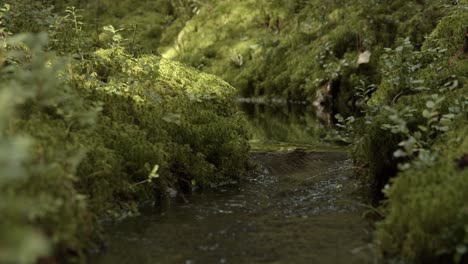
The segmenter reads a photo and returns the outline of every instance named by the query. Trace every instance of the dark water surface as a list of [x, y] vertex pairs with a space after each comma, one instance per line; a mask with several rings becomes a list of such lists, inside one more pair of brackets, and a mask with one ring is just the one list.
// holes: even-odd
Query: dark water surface
[[109, 224], [106, 230], [109, 249], [94, 258], [93, 263], [187, 263], [374, 263], [370, 247], [370, 225], [361, 217], [365, 209], [358, 204], [363, 202], [357, 182], [352, 173], [352, 163], [342, 149], [320, 143], [321, 127], [310, 112], [302, 107], [247, 105], [243, 108], [249, 116], [253, 144], [252, 160], [261, 165], [261, 172], [246, 176], [239, 185], [222, 187], [216, 190], [193, 194], [187, 203], [174, 201], [162, 208], [144, 210], [140, 216]]

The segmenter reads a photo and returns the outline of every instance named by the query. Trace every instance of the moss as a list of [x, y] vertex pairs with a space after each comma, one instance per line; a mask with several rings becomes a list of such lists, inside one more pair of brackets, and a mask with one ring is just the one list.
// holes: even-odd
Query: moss
[[[90, 46], [82, 46], [81, 60], [71, 61], [67, 65], [54, 55], [43, 51], [47, 37], [42, 33], [39, 42], [30, 35], [21, 36], [24, 48], [8, 55], [22, 53], [8, 73], [1, 71], [2, 89], [18, 93], [19, 99], [15, 101], [16, 115], [0, 132], [3, 138], [4, 132], [11, 138], [24, 134], [35, 142], [29, 156], [31, 161], [25, 164], [31, 177], [16, 183], [0, 187], [15, 197], [27, 197], [34, 201], [34, 210], [28, 211], [28, 215], [19, 214], [16, 225], [41, 230], [54, 250], [54, 256], [69, 258], [74, 254], [83, 260], [85, 251], [94, 247], [99, 238], [99, 218], [125, 217], [136, 213], [138, 205], [148, 201], [158, 201], [165, 196], [168, 187], [176, 189], [181, 193], [190, 192], [193, 186], [204, 188], [240, 179], [246, 167], [249, 148], [247, 141], [244, 118], [239, 112], [234, 99], [235, 89], [219, 78], [153, 55], [133, 56], [121, 46], [113, 42], [112, 48], [91, 50]], [[155, 165], [159, 166], [156, 179], [147, 179]], [[75, 39], [63, 39], [63, 45]], [[10, 49], [17, 49], [21, 46], [6, 46]], [[67, 50], [57, 51], [66, 54]], [[23, 88], [29, 92], [21, 93]], [[21, 162], [14, 166], [23, 166]]]
[[[415, 168], [405, 171], [398, 171], [395, 166], [401, 161], [392, 156], [401, 138], [379, 128], [385, 123], [385, 114], [381, 111], [374, 114], [369, 113], [367, 118], [372, 118], [372, 124], [365, 126], [364, 130], [357, 133], [363, 137], [356, 154], [357, 159], [369, 164], [369, 174], [373, 182], [380, 182], [379, 189], [391, 179], [385, 191], [387, 199], [382, 206], [385, 217], [377, 226], [376, 237], [379, 248], [384, 255], [403, 259], [411, 263], [420, 263], [459, 262], [464, 254], [462, 248], [466, 247], [466, 227], [468, 223], [466, 212], [466, 184], [468, 175], [465, 170], [458, 168], [456, 162], [465, 154], [468, 142], [464, 136], [467, 132], [466, 111], [460, 114], [446, 134], [437, 133], [433, 134], [425, 147], [437, 156], [436, 161], [429, 167], [422, 169]], [[441, 113], [446, 113], [454, 100], [462, 98], [467, 95], [466, 63], [464, 56], [460, 51], [462, 45], [463, 25], [467, 21], [466, 12], [455, 9], [451, 14], [443, 18], [422, 45], [421, 51], [416, 50], [408, 41], [400, 45], [399, 55], [386, 58], [387, 66], [396, 62], [383, 76], [377, 92], [373, 94], [369, 104], [377, 109], [382, 105], [390, 105], [396, 109], [411, 107], [419, 114], [427, 107], [424, 98], [435, 93], [445, 97], [445, 102], [440, 109]], [[410, 89], [410, 81], [404, 85], [396, 84], [395, 80], [405, 79], [418, 80], [425, 90]], [[421, 118], [416, 115], [412, 118], [407, 120], [410, 130], [423, 124]], [[407, 71], [409, 65], [417, 65], [413, 70]]]
[[388, 205], [386, 209], [385, 219], [379, 223], [377, 231], [377, 240], [381, 248], [387, 253], [393, 255], [399, 255], [414, 263], [424, 263], [441, 261], [440, 256], [447, 256], [460, 254], [456, 248], [466, 243], [466, 228], [468, 224], [468, 216], [466, 204], [468, 198], [466, 190], [468, 181], [468, 170], [458, 168], [456, 161], [463, 156], [468, 148], [468, 141], [465, 135], [468, 133], [468, 128], [465, 116], [452, 131], [441, 137], [432, 149], [437, 151], [439, 157], [436, 163], [430, 168], [423, 170], [410, 170], [400, 174], [392, 180], [391, 186], [386, 192], [388, 199]]
[[[434, 31], [429, 34], [427, 40], [424, 42], [423, 49], [435, 48], [437, 47], [447, 49], [450, 54], [453, 54], [457, 51], [461, 50], [463, 39], [463, 34], [465, 29], [468, 22], [468, 16], [464, 10], [464, 6], [461, 6], [453, 15], [447, 16], [442, 19], [438, 24]], [[463, 5], [461, 2], [460, 5]]]
[[[157, 49], [166, 58], [175, 59], [209, 73], [217, 75], [236, 87], [240, 95], [247, 97], [280, 97], [298, 100], [313, 100], [317, 89], [325, 82], [339, 80], [340, 86], [336, 89], [334, 111], [349, 114], [358, 114], [353, 96], [357, 79], [375, 83], [380, 82], [380, 73], [377, 69], [382, 48], [393, 46], [397, 37], [409, 37], [417, 48], [421, 47], [425, 35], [430, 33], [441, 17], [447, 14], [449, 9], [440, 8], [444, 1], [434, 1], [427, 3], [400, 1], [389, 1], [373, 2], [354, 0], [345, 4], [341, 1], [322, 3], [322, 1], [272, 1], [254, 0], [232, 1], [214, 1], [206, 0], [198, 7], [196, 16], [177, 19], [165, 26], [167, 43], [159, 42], [159, 36], [144, 35], [137, 38], [144, 43], [154, 43], [152, 49]], [[114, 13], [126, 6], [127, 0], [117, 7], [103, 2], [110, 8], [102, 18], [110, 23], [114, 21], [153, 20], [150, 12], [155, 5], [140, 3], [136, 5], [138, 12], [130, 12], [122, 19]], [[372, 59], [369, 65], [357, 66], [356, 61], [359, 51], [370, 50], [372, 54]], [[162, 3], [156, 4], [164, 7], [158, 14], [174, 12], [174, 4]], [[173, 27], [171, 23], [181, 26], [183, 28]], [[130, 33], [123, 33], [130, 38]], [[150, 23], [155, 26], [161, 23]]]
[[[316, 90], [323, 82], [339, 78], [343, 81], [337, 96], [336, 108], [342, 113], [353, 111], [352, 100], [353, 84], [348, 82], [349, 75], [358, 71], [354, 64], [359, 50], [370, 48], [373, 52], [373, 63], [378, 60], [379, 50], [384, 46], [392, 45], [397, 36], [415, 35], [414, 41], [420, 44], [423, 40], [420, 36], [430, 32], [443, 14], [437, 7], [440, 2], [423, 5], [404, 1], [397, 2], [371, 3], [356, 1], [346, 4], [345, 8], [341, 2], [323, 4], [319, 1], [297, 2], [292, 3], [245, 0], [245, 1], [210, 3], [207, 8], [202, 8], [200, 14], [189, 21], [179, 35], [175, 46], [164, 48], [163, 56], [176, 59], [221, 77], [237, 88], [242, 96], [257, 96], [286, 97], [292, 99], [313, 99]], [[371, 71], [361, 77], [378, 81], [378, 73]], [[349, 69], [339, 63], [346, 56], [345, 64], [353, 66]], [[394, 27], [390, 31], [379, 27]], [[212, 52], [217, 56], [204, 56]], [[421, 26], [412, 27], [417, 21]], [[262, 7], [254, 9], [254, 5]]]
[[[88, 164], [81, 169], [93, 175], [92, 171], [102, 172], [91, 178], [87, 177], [88, 183], [83, 186], [84, 191], [95, 177], [100, 181], [108, 181], [102, 194], [97, 190], [96, 197], [102, 196], [96, 204], [102, 206], [107, 201], [117, 200], [127, 202], [125, 198], [141, 197], [140, 201], [154, 196], [148, 188], [134, 188], [134, 184], [145, 179], [148, 165], [160, 164], [162, 181], [155, 186], [160, 194], [167, 185], [179, 185], [195, 180], [201, 187], [239, 177], [242, 173], [246, 161], [248, 148], [245, 139], [242, 117], [238, 114], [232, 97], [234, 89], [226, 83], [213, 76], [205, 74], [164, 59], [160, 61], [155, 57], [147, 56], [137, 59], [130, 58], [121, 50], [98, 50], [95, 58], [109, 68], [117, 61], [123, 74], [111, 73], [112, 78], [106, 83], [99, 82], [100, 77], [96, 75], [90, 61], [78, 66], [78, 71], [88, 71], [75, 76], [73, 84], [94, 91], [88, 100], [101, 100], [104, 104], [103, 115], [99, 120], [93, 145], [102, 145], [99, 149], [108, 159], [101, 157], [99, 162], [104, 168], [97, 170], [94, 164], [95, 158], [88, 160]], [[113, 184], [121, 185], [109, 188]], [[90, 79], [85, 76], [96, 76]]]
[[377, 116], [372, 120], [372, 124], [366, 126], [362, 126], [362, 131], [356, 131], [359, 136], [355, 148], [353, 151], [353, 157], [358, 167], [362, 167], [366, 168], [362, 176], [365, 177], [364, 182], [370, 185], [370, 199], [374, 204], [378, 204], [384, 197], [382, 191], [383, 187], [387, 184], [390, 178], [395, 177], [398, 171], [397, 168], [397, 161], [393, 157], [393, 153], [397, 148], [398, 143], [402, 140], [402, 138], [387, 131], [384, 131], [381, 127], [387, 120], [385, 116], [381, 115], [382, 116]]

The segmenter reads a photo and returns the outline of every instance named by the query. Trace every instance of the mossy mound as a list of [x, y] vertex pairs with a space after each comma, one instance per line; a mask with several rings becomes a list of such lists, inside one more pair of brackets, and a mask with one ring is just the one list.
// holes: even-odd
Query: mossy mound
[[[9, 165], [2, 167], [0, 185], [2, 205], [0, 209], [3, 215], [0, 233], [0, 262], [15, 263], [33, 263], [39, 256], [50, 255], [69, 259], [75, 255], [83, 259], [85, 250], [94, 248], [99, 237], [99, 219], [124, 217], [136, 213], [138, 205], [148, 202], [157, 203], [170, 191], [183, 195], [195, 188], [204, 188], [238, 180], [246, 168], [249, 148], [247, 140], [244, 116], [238, 111], [235, 99], [235, 89], [219, 78], [153, 55], [133, 56], [115, 41], [103, 49], [94, 49], [83, 42], [66, 45], [86, 38], [86, 33], [76, 28], [59, 30], [73, 32], [59, 44], [47, 41], [47, 34], [36, 35], [15, 33], [0, 48], [0, 76], [2, 99], [0, 125], [0, 164]], [[67, 61], [46, 49], [56, 49], [65, 56], [69, 50], [76, 59]], [[17, 29], [21, 29], [21, 21], [16, 21]], [[8, 156], [8, 151], [12, 151], [18, 155]], [[9, 141], [21, 143], [10, 146]], [[61, 261], [47, 258], [43, 261]], [[8, 177], [18, 175], [17, 179]]]
[[[88, 100], [97, 100], [104, 103], [102, 115], [98, 120], [94, 144], [101, 142], [99, 150], [107, 155], [108, 161], [102, 156], [97, 165], [93, 159], [79, 168], [85, 175], [92, 175], [101, 182], [107, 174], [108, 180], [104, 186], [117, 182], [121, 184], [127, 180], [127, 190], [133, 189], [130, 183], [144, 180], [155, 163], [160, 166], [162, 188], [176, 184], [178, 189], [190, 189], [192, 184], [200, 186], [209, 186], [236, 179], [242, 174], [247, 157], [248, 148], [241, 114], [237, 110], [233, 97], [235, 90], [226, 83], [213, 76], [186, 67], [178, 63], [152, 56], [146, 56], [136, 59], [130, 57], [121, 49], [115, 50], [99, 50], [94, 54], [94, 58], [76, 67], [77, 74], [72, 76], [72, 84], [77, 87], [85, 87], [91, 94], [87, 96]], [[97, 205], [102, 206], [107, 201], [115, 200], [115, 197], [104, 197]], [[123, 179], [114, 181], [120, 174]], [[106, 189], [104, 194], [113, 193]], [[104, 77], [98, 71], [106, 72]], [[103, 166], [96, 171], [96, 165]], [[97, 171], [103, 172], [94, 176]]]

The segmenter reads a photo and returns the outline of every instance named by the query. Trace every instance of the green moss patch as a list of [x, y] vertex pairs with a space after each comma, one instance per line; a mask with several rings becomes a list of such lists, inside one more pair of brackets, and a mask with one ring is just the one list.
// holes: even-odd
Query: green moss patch
[[[16, 21], [16, 31], [0, 49], [0, 76], [2, 99], [0, 121], [1, 206], [2, 220], [0, 232], [0, 262], [17, 263], [31, 263], [45, 256], [44, 261], [72, 260], [74, 256], [83, 261], [87, 249], [93, 249], [99, 241], [100, 226], [98, 219], [120, 218], [135, 214], [142, 203], [158, 203], [170, 189], [183, 195], [195, 188], [206, 188], [239, 180], [246, 168], [249, 148], [247, 140], [244, 117], [238, 110], [234, 99], [235, 89], [219, 78], [153, 55], [134, 56], [119, 44], [114, 34], [110, 43], [103, 43], [108, 48], [95, 48], [91, 46], [86, 33], [65, 19], [61, 27], [49, 29], [51, 41], [47, 41], [47, 34], [21, 34], [22, 24]], [[46, 49], [52, 49], [65, 56], [70, 52], [75, 59], [65, 60]], [[61, 46], [52, 41], [63, 36]], [[10, 146], [9, 141], [21, 143]], [[67, 45], [67, 40], [78, 45]], [[18, 153], [10, 156], [7, 152]]]

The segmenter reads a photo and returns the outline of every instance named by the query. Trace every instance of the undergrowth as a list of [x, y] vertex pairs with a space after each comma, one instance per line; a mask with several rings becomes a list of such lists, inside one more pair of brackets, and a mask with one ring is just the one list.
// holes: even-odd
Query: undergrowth
[[[167, 189], [175, 190], [182, 195], [195, 187], [204, 188], [238, 180], [246, 166], [248, 150], [244, 118], [238, 111], [234, 100], [235, 90], [229, 84], [215, 77], [153, 55], [134, 56], [126, 39], [112, 25], [102, 28], [103, 35], [97, 44], [91, 34], [87, 32], [79, 10], [71, 7], [60, 13], [38, 5], [28, 6], [26, 2], [15, 1], [1, 9], [0, 88], [2, 104], [0, 117], [1, 215], [0, 246], [0, 262], [21, 263], [68, 261], [85, 261], [86, 251], [98, 247], [100, 226], [98, 219], [124, 217], [137, 213], [138, 204], [150, 201], [157, 204], [166, 194]], [[23, 8], [35, 11], [26, 17]], [[31, 27], [31, 19], [37, 22]]]

